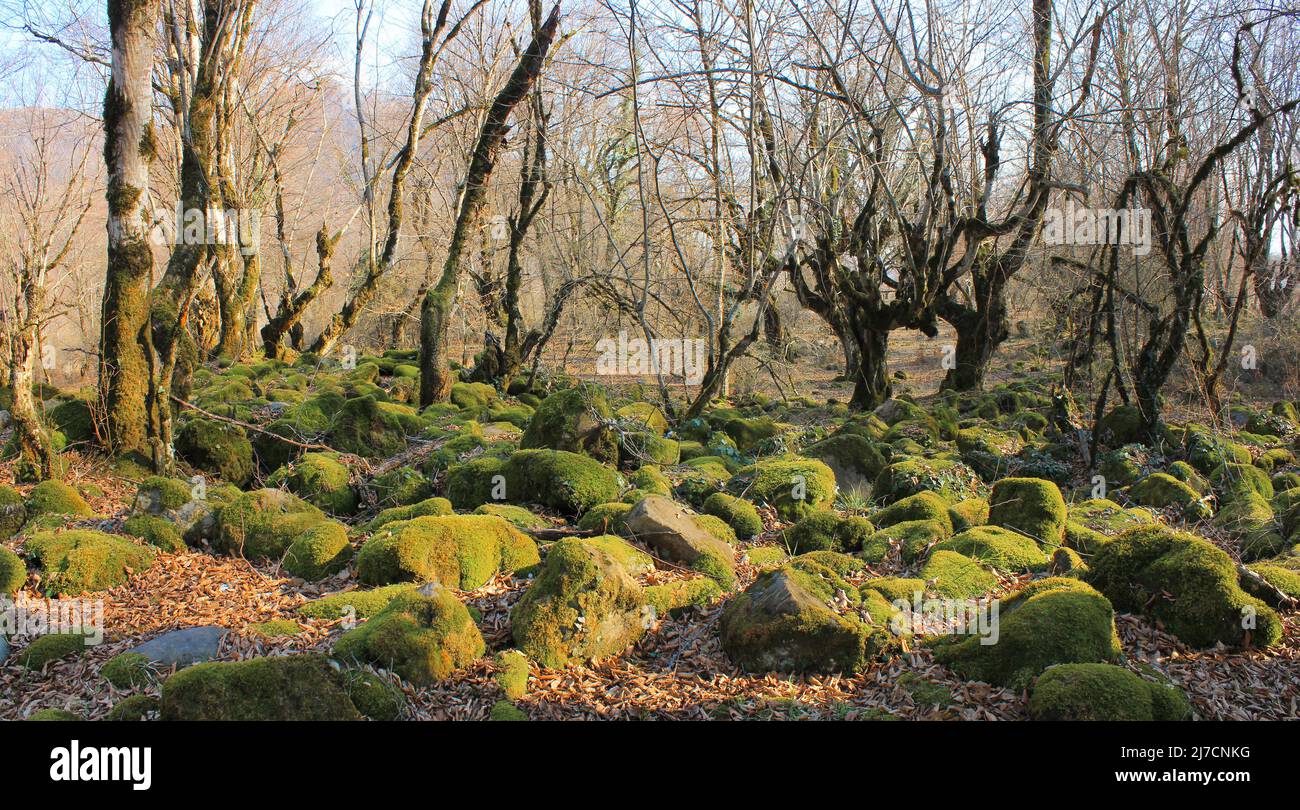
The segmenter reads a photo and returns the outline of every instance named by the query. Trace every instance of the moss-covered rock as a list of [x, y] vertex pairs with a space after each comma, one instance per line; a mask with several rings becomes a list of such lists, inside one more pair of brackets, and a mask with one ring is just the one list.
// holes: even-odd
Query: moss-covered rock
[[1147, 438], [1143, 429], [1141, 413], [1135, 405], [1118, 405], [1103, 416], [1099, 426], [1100, 439], [1110, 446], [1119, 446], [1142, 442]]
[[72, 443], [90, 443], [96, 441], [96, 432], [89, 402], [82, 399], [72, 399], [59, 404], [49, 411], [49, 422]]
[[984, 594], [996, 587], [998, 581], [996, 577], [974, 560], [962, 554], [953, 551], [936, 549], [931, 554], [921, 570], [920, 575], [934, 592], [952, 599], [971, 599]]
[[454, 513], [451, 501], [442, 497], [432, 497], [411, 505], [387, 508], [383, 510], [373, 519], [364, 525], [363, 532], [373, 532], [379, 528], [390, 523], [402, 520], [408, 520], [418, 517], [450, 515]]
[[42, 586], [48, 593], [73, 596], [89, 592], [108, 589], [124, 583], [131, 573], [142, 571], [152, 566], [156, 552], [153, 548], [134, 543], [122, 537], [91, 530], [71, 530], [62, 532], [39, 532], [26, 542], [26, 552], [37, 560], [43, 569]]
[[550, 522], [527, 509], [516, 505], [491, 503], [493, 504], [483, 504], [474, 510], [474, 514], [485, 515], [494, 515], [505, 520], [523, 532], [530, 532], [552, 527]]
[[1182, 691], [1171, 684], [1149, 681], [1122, 667], [1104, 663], [1077, 663], [1052, 666], [1040, 676], [1035, 684], [1028, 706], [1030, 717], [1035, 720], [1118, 721], [1191, 720], [1191, 707]]
[[1214, 519], [1213, 524], [1227, 532], [1240, 543], [1242, 559], [1250, 561], [1275, 555], [1288, 547], [1289, 542], [1280, 531], [1281, 526], [1274, 513], [1268, 500], [1254, 491], [1243, 491], [1224, 505]]
[[544, 450], [520, 450], [512, 455], [505, 466], [505, 472], [508, 496], [511, 501], [538, 503], [569, 515], [576, 515], [597, 504], [617, 501], [624, 485], [623, 479], [617, 472], [586, 456], [564, 451]]
[[1128, 491], [1129, 497], [1138, 504], [1158, 508], [1175, 507], [1186, 517], [1193, 520], [1208, 518], [1213, 513], [1209, 506], [1191, 486], [1165, 473], [1152, 473], [1136, 483]]
[[742, 469], [728, 483], [728, 487], [744, 492], [755, 502], [766, 502], [775, 508], [779, 516], [785, 520], [797, 520], [808, 512], [829, 507], [834, 498], [836, 485], [833, 472], [821, 461], [796, 457], [765, 459]]
[[450, 393], [450, 401], [462, 410], [477, 415], [486, 410], [498, 400], [498, 392], [492, 385], [477, 382], [465, 383], [457, 382], [452, 385]]
[[827, 550], [842, 552], [851, 552], [861, 550], [862, 546], [875, 532], [875, 527], [866, 518], [854, 516], [845, 517], [828, 510], [819, 510], [808, 513], [785, 532], [785, 543], [793, 555], [812, 551]]
[[593, 530], [604, 533], [622, 533], [626, 530], [624, 520], [627, 514], [632, 508], [631, 504], [619, 502], [604, 504], [598, 504], [587, 511], [578, 522], [578, 528], [589, 531]]
[[100, 674], [115, 687], [124, 690], [148, 686], [157, 678], [149, 657], [142, 654], [127, 652], [119, 654], [108, 660], [100, 670]]
[[651, 431], [662, 437], [668, 430], [669, 426], [667, 418], [658, 407], [648, 402], [633, 402], [617, 409], [616, 414], [624, 425]]
[[29, 721], [46, 722], [74, 722], [84, 720], [81, 716], [68, 710], [56, 708], [45, 708], [36, 711], [26, 718]]
[[495, 703], [490, 711], [488, 720], [491, 722], [519, 722], [528, 721], [528, 717], [526, 713], [509, 701], [502, 700]]
[[427, 499], [434, 494], [434, 484], [420, 471], [410, 467], [397, 467], [380, 474], [370, 481], [369, 486], [374, 493], [376, 502], [381, 506], [386, 507], [411, 505]]
[[159, 700], [153, 696], [141, 694], [135, 694], [124, 698], [116, 703], [105, 716], [105, 720], [112, 722], [138, 722], [150, 720], [157, 716], [159, 709]]
[[517, 650], [505, 650], [496, 657], [496, 671], [494, 675], [494, 680], [510, 700], [519, 700], [527, 694], [527, 684], [530, 673], [530, 663], [526, 655]]
[[353, 556], [353, 549], [349, 542], [346, 527], [333, 521], [325, 521], [312, 526], [293, 540], [286, 553], [283, 562], [284, 569], [293, 576], [312, 581], [323, 579], [344, 569]]
[[[1133, 508], [1127, 509], [1108, 499], [1090, 499], [1073, 504], [1069, 508], [1067, 517], [1069, 521], [1109, 538], [1116, 536], [1131, 528], [1155, 522], [1155, 516], [1146, 510]], [[1079, 548], [1085, 553], [1092, 553], [1085, 549]]]
[[341, 660], [356, 660], [389, 669], [415, 685], [426, 685], [440, 681], [480, 658], [486, 650], [482, 635], [465, 606], [445, 587], [432, 583], [416, 591], [400, 594], [364, 624], [344, 634], [335, 644], [334, 655]]
[[29, 492], [26, 503], [26, 516], [29, 521], [43, 515], [58, 515], [91, 516], [93, 511], [87, 502], [75, 488], [60, 481], [50, 480], [39, 483]]
[[616, 654], [639, 639], [644, 632], [649, 615], [645, 592], [614, 555], [598, 545], [570, 537], [553, 544], [539, 574], [511, 612], [512, 635], [522, 651], [543, 666], [557, 668], [576, 660], [597, 659]]
[[763, 532], [763, 523], [755, 507], [745, 499], [718, 492], [705, 499], [703, 506], [704, 513], [713, 515], [726, 522], [735, 533], [738, 539], [749, 540]]
[[982, 498], [971, 498], [952, 505], [948, 511], [954, 531], [963, 531], [973, 527], [988, 524], [989, 506], [988, 501]]
[[676, 465], [680, 460], [680, 445], [676, 440], [661, 437], [648, 431], [634, 432], [624, 431], [619, 438], [619, 461], [625, 465], [640, 464], [665, 465]]
[[186, 545], [180, 532], [174, 523], [165, 518], [147, 514], [138, 514], [130, 516], [123, 524], [123, 531], [131, 536], [136, 537], [164, 552], [178, 552], [186, 550]]
[[520, 442], [521, 449], [551, 449], [583, 454], [602, 462], [614, 463], [618, 458], [618, 436], [611, 426], [613, 416], [604, 388], [591, 383], [583, 384], [550, 394], [538, 406]]
[[1063, 541], [1067, 512], [1066, 505], [1060, 491], [1054, 483], [1042, 479], [1024, 478], [1006, 478], [995, 483], [989, 501], [990, 505], [989, 520], [991, 524], [1013, 529], [1027, 534], [1046, 546], [1055, 547]]
[[873, 496], [882, 502], [889, 503], [925, 491], [936, 492], [949, 502], [954, 503], [973, 497], [982, 497], [986, 492], [981, 478], [975, 471], [960, 461], [950, 458], [924, 458], [912, 456], [900, 458], [896, 455], [894, 460], [881, 471], [874, 484]]
[[84, 654], [88, 641], [87, 635], [77, 632], [58, 632], [40, 636], [33, 640], [17, 657], [17, 663], [28, 670], [42, 670], [48, 663], [73, 656], [79, 656]]
[[1249, 641], [1258, 647], [1267, 647], [1280, 640], [1282, 629], [1278, 616], [1261, 601], [1247, 594], [1239, 587], [1236, 566], [1227, 554], [1200, 537], [1155, 525], [1133, 528], [1104, 546], [1093, 558], [1087, 579], [1121, 610], [1147, 614], [1163, 624], [1166, 630], [1192, 646], [1205, 647], [1221, 642], [1230, 646], [1240, 646]]
[[750, 587], [733, 599], [720, 618], [721, 644], [729, 657], [749, 672], [818, 673], [853, 673], [897, 649], [897, 640], [887, 628], [892, 609], [878, 593], [868, 598], [869, 606], [848, 581], [829, 568], [811, 560], [797, 558], [780, 568], [761, 574]]
[[20, 557], [12, 551], [0, 546], [0, 596], [12, 597], [22, 588], [26, 581], [27, 575], [26, 565]]
[[378, 585], [402, 582], [437, 582], [451, 588], [470, 590], [480, 587], [500, 573], [511, 573], [540, 562], [535, 542], [504, 519], [491, 515], [452, 515], [423, 517], [388, 524], [374, 533], [357, 554], [357, 580], [364, 584]]
[[1057, 664], [1111, 662], [1119, 657], [1121, 648], [1115, 627], [1112, 606], [1106, 598], [1078, 579], [1052, 578], [1037, 581], [1001, 602], [997, 643], [987, 644], [981, 636], [944, 637], [934, 643], [935, 659], [966, 678], [1021, 689], [1047, 667]]
[[408, 406], [379, 400], [373, 394], [346, 399], [337, 413], [329, 418], [329, 445], [339, 450], [366, 458], [387, 458], [407, 449], [407, 436], [417, 434], [423, 429], [423, 423], [416, 411]]
[[803, 449], [802, 454], [810, 458], [820, 459], [832, 469], [839, 487], [845, 490], [862, 488], [872, 483], [888, 463], [887, 447], [876, 443], [866, 436], [850, 432], [840, 432]]
[[898, 500], [886, 507], [871, 514], [870, 519], [875, 526], [883, 528], [910, 521], [933, 521], [944, 527], [946, 533], [951, 533], [953, 526], [949, 503], [942, 497], [933, 491], [923, 491]]
[[353, 704], [362, 716], [373, 721], [388, 722], [399, 720], [406, 708], [406, 697], [398, 687], [388, 680], [374, 673], [363, 669], [351, 668], [343, 672], [344, 688]]
[[714, 579], [707, 577], [697, 577], [649, 586], [645, 590], [648, 604], [654, 608], [656, 617], [676, 615], [690, 608], [709, 606], [723, 596], [723, 590]]
[[330, 514], [338, 516], [347, 516], [356, 513], [359, 500], [356, 490], [351, 486], [349, 469], [340, 462], [334, 454], [311, 452], [305, 454], [296, 461], [279, 469], [267, 479], [267, 487], [284, 487], [308, 502]]
[[0, 483], [0, 541], [7, 540], [19, 531], [27, 519], [26, 507], [23, 496], [13, 487]]
[[646, 543], [658, 556], [671, 562], [679, 562], [716, 578], [724, 588], [730, 589], [734, 583], [734, 552], [729, 542], [713, 535], [699, 520], [700, 516], [694, 514], [681, 505], [660, 496], [647, 496], [637, 503], [624, 518], [624, 524], [629, 534]]
[[872, 534], [863, 544], [861, 558], [869, 564], [875, 564], [884, 560], [897, 550], [898, 554], [905, 563], [913, 563], [924, 557], [931, 548], [950, 534], [946, 526], [935, 520], [912, 520], [893, 524]]
[[251, 481], [254, 470], [252, 445], [241, 427], [216, 420], [199, 418], [188, 421], [179, 430], [175, 439], [175, 447], [177, 455], [198, 470], [215, 475], [227, 482], [242, 488]]
[[310, 528], [328, 520], [322, 511], [298, 497], [282, 490], [268, 488], [239, 494], [220, 506], [215, 515], [216, 529], [212, 544], [217, 551], [253, 560], [281, 560], [293, 541]]
[[365, 590], [354, 590], [332, 594], [309, 601], [298, 607], [297, 612], [304, 617], [332, 621], [347, 617], [364, 619], [374, 616], [398, 595], [415, 590], [418, 586], [411, 583], [401, 583]]
[[1048, 560], [1042, 549], [1035, 540], [1012, 530], [997, 526], [979, 526], [957, 534], [935, 545], [935, 551], [952, 551], [964, 555], [992, 568], [1009, 572], [1040, 571], [1046, 567]]
[[305, 720], [354, 720], [361, 719], [345, 688], [342, 675], [323, 656], [304, 654], [284, 657], [257, 658], [245, 661], [203, 663], [186, 668], [167, 679], [163, 684], [160, 712], [162, 720], [221, 720], [244, 721]]

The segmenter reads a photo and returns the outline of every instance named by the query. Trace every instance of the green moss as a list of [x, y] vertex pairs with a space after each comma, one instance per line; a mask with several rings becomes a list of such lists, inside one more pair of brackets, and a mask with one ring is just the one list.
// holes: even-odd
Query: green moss
[[996, 525], [1011, 528], [1029, 535], [1050, 548], [1059, 545], [1063, 541], [1067, 512], [1066, 504], [1055, 483], [1041, 479], [1025, 478], [1006, 478], [995, 483], [990, 498], [989, 523]]
[[496, 661], [497, 668], [493, 678], [509, 700], [520, 700], [527, 694], [527, 685], [530, 672], [530, 664], [527, 656], [517, 650], [506, 650], [498, 655]]
[[925, 580], [917, 578], [895, 577], [879, 577], [870, 580], [863, 586], [863, 590], [873, 590], [879, 593], [891, 604], [900, 600], [911, 604], [918, 592], [924, 594], [927, 590]]
[[493, 386], [485, 383], [457, 383], [452, 385], [450, 393], [450, 401], [462, 410], [470, 412], [476, 415], [484, 411], [496, 402], [499, 394]]
[[1170, 684], [1153, 683], [1124, 668], [1104, 663], [1060, 664], [1049, 668], [1036, 681], [1028, 706], [1030, 717], [1035, 720], [1116, 721], [1185, 720], [1191, 717], [1190, 705], [1180, 690]]
[[1053, 664], [1106, 662], [1116, 660], [1122, 652], [1115, 628], [1111, 604], [1106, 598], [1078, 580], [1066, 579], [1048, 579], [1038, 581], [1001, 603], [997, 643], [985, 644], [980, 636], [946, 637], [934, 642], [935, 660], [949, 667], [964, 678], [1022, 689], [1036, 675]]
[[625, 530], [624, 520], [632, 508], [632, 504], [620, 502], [598, 504], [589, 509], [577, 523], [578, 528], [587, 531], [595, 530], [600, 532], [621, 533]]
[[36, 485], [29, 493], [26, 504], [26, 514], [28, 520], [44, 515], [60, 515], [91, 516], [93, 512], [90, 506], [75, 488], [60, 481], [50, 480]]
[[1127, 493], [1138, 504], [1157, 508], [1177, 507], [1183, 515], [1193, 520], [1208, 518], [1213, 512], [1191, 486], [1165, 473], [1153, 473], [1132, 486]]
[[950, 507], [948, 512], [954, 531], [963, 531], [970, 528], [987, 524], [988, 520], [989, 508], [987, 500], [980, 498], [972, 498], [960, 502]]
[[415, 590], [416, 584], [403, 583], [366, 590], [355, 590], [333, 594], [307, 602], [298, 607], [297, 612], [304, 617], [332, 621], [349, 616], [360, 619], [364, 619], [374, 616], [398, 595]]
[[153, 683], [156, 678], [149, 658], [143, 654], [126, 652], [119, 654], [108, 660], [101, 669], [100, 674], [116, 688], [124, 690], [145, 687]]
[[34, 712], [26, 719], [29, 721], [53, 721], [57, 722], [82, 721], [84, 718], [72, 712], [63, 709], [53, 708], [45, 708]]
[[734, 556], [729, 553], [725, 555], [714, 549], [707, 549], [689, 565], [691, 570], [704, 575], [715, 581], [723, 590], [730, 591], [736, 587], [736, 578], [734, 566]]
[[760, 568], [781, 564], [788, 556], [786, 550], [778, 546], [771, 545], [750, 548], [745, 551], [745, 555], [753, 566]]
[[26, 549], [40, 564], [43, 569], [42, 587], [46, 592], [61, 595], [74, 595], [111, 588], [124, 583], [132, 572], [140, 572], [152, 566], [156, 552], [152, 548], [135, 544], [121, 537], [90, 530], [71, 530], [62, 532], [41, 532], [27, 540]]
[[33, 640], [17, 657], [17, 664], [31, 670], [40, 670], [50, 663], [71, 656], [84, 654], [87, 644], [87, 636], [79, 632], [62, 632], [43, 635]]
[[415, 685], [427, 685], [446, 679], [456, 670], [471, 664], [483, 655], [486, 643], [468, 611], [446, 588], [436, 586], [398, 595], [376, 615], [364, 624], [344, 634], [335, 644], [334, 655], [341, 659], [353, 659], [389, 669]]
[[945, 550], [934, 550], [920, 572], [921, 578], [931, 585], [931, 589], [944, 596], [955, 599], [967, 599], [982, 595], [997, 586], [998, 578], [986, 570], [971, 558], [957, 552]]
[[197, 469], [218, 476], [225, 481], [242, 488], [250, 482], [254, 472], [253, 449], [243, 429], [238, 426], [207, 419], [191, 419], [176, 434], [175, 447], [177, 455]]
[[871, 521], [876, 527], [884, 528], [908, 521], [934, 521], [944, 527], [947, 533], [951, 534], [953, 527], [948, 502], [935, 492], [923, 491], [916, 494], [903, 498], [871, 515]]
[[245, 661], [201, 663], [184, 669], [168, 678], [163, 684], [160, 712], [162, 720], [220, 720], [243, 721], [300, 720], [354, 720], [360, 717], [345, 689], [342, 676], [323, 656], [304, 654], [281, 657], [257, 658]]
[[352, 557], [353, 549], [349, 543], [346, 527], [331, 520], [314, 525], [295, 538], [286, 552], [283, 563], [285, 570], [295, 577], [310, 581], [323, 579], [344, 569]]
[[952, 705], [954, 701], [953, 693], [948, 687], [925, 680], [912, 672], [903, 672], [896, 681], [905, 688], [918, 706], [931, 706], [946, 707]]
[[1247, 628], [1243, 627], [1244, 620], [1252, 616], [1257, 627], [1250, 631], [1250, 640], [1257, 647], [1267, 647], [1280, 640], [1282, 629], [1278, 616], [1261, 601], [1249, 596], [1238, 586], [1236, 566], [1226, 553], [1199, 537], [1154, 525], [1130, 529], [1102, 548], [1093, 559], [1087, 580], [1105, 594], [1119, 610], [1148, 614], [1190, 646], [1207, 647], [1219, 642], [1229, 646], [1240, 646], [1247, 641]]
[[388, 680], [374, 673], [361, 669], [352, 668], [343, 671], [343, 684], [348, 697], [362, 716], [373, 721], [390, 722], [400, 719], [406, 708], [406, 697], [398, 687]]
[[645, 589], [647, 601], [655, 610], [655, 615], [660, 617], [677, 614], [694, 607], [705, 607], [712, 604], [723, 596], [724, 591], [715, 580], [707, 577], [699, 577], [650, 586]]
[[520, 450], [511, 456], [505, 467], [507, 490], [511, 501], [539, 503], [569, 515], [580, 514], [595, 505], [617, 501], [624, 485], [622, 477], [615, 471], [586, 456], [564, 451], [542, 450]]
[[539, 574], [511, 612], [511, 627], [514, 639], [524, 653], [545, 667], [561, 668], [571, 661], [605, 657], [618, 653], [641, 637], [645, 629], [647, 603], [644, 592], [621, 563], [612, 555], [595, 545], [571, 538], [558, 541], [553, 545]]
[[1215, 435], [1203, 429], [1189, 427], [1184, 435], [1188, 462], [1200, 473], [1208, 475], [1221, 466], [1228, 463], [1251, 464], [1251, 455], [1246, 447]]
[[653, 431], [661, 436], [667, 432], [669, 426], [667, 418], [659, 408], [648, 402], [635, 402], [621, 407], [616, 411], [616, 415], [627, 424], [644, 428]]
[[325, 424], [329, 429], [329, 445], [339, 450], [366, 458], [388, 458], [407, 448], [407, 436], [417, 434], [423, 429], [423, 423], [416, 411], [408, 406], [382, 401], [372, 394], [345, 399], [336, 413], [325, 409]]
[[794, 457], [765, 459], [743, 469], [729, 482], [729, 486], [745, 488], [748, 496], [756, 502], [766, 502], [775, 508], [779, 516], [785, 520], [797, 520], [809, 512], [829, 507], [833, 501], [836, 487], [833, 471], [821, 461]]
[[72, 443], [87, 443], [96, 441], [96, 433], [89, 403], [80, 399], [74, 399], [59, 404], [49, 411], [49, 422]]
[[719, 492], [711, 495], [703, 502], [703, 513], [715, 516], [727, 523], [735, 533], [738, 539], [748, 540], [762, 533], [764, 528], [762, 520], [754, 506], [744, 499]]
[[7, 548], [0, 547], [0, 595], [12, 597], [22, 588], [26, 581], [27, 573], [25, 564], [19, 556]]
[[792, 554], [821, 550], [830, 550], [843, 552], [858, 551], [875, 532], [873, 524], [863, 517], [843, 517], [828, 510], [810, 511], [785, 533], [785, 541]]
[[1244, 491], [1225, 504], [1213, 521], [1215, 526], [1224, 530], [1241, 543], [1241, 557], [1247, 561], [1275, 555], [1286, 548], [1290, 542], [1279, 532], [1280, 526], [1267, 499], [1253, 491]]
[[692, 520], [714, 538], [722, 541], [730, 545], [735, 545], [738, 541], [736, 534], [726, 522], [715, 516], [707, 514], [693, 515]]
[[520, 709], [508, 701], [503, 700], [495, 703], [490, 712], [489, 721], [500, 722], [519, 722], [528, 720], [527, 715]]
[[391, 507], [383, 510], [373, 519], [362, 528], [365, 533], [373, 532], [383, 526], [393, 522], [409, 520], [417, 517], [450, 515], [454, 513], [451, 501], [446, 498], [438, 497], [433, 497], [408, 506]]
[[[1150, 512], [1140, 509], [1127, 509], [1108, 499], [1090, 499], [1071, 505], [1068, 511], [1068, 520], [1107, 537], [1112, 537], [1137, 526], [1155, 522], [1155, 517]], [[1086, 549], [1078, 549], [1087, 553]]]
[[27, 519], [26, 507], [23, 496], [15, 488], [0, 483], [0, 541], [7, 540], [19, 531]]
[[357, 493], [351, 484], [349, 470], [332, 454], [309, 452], [296, 461], [279, 469], [267, 479], [267, 487], [285, 487], [291, 492], [326, 512], [338, 516], [347, 516], [356, 512], [359, 500]]
[[1209, 482], [1204, 478], [1192, 467], [1184, 461], [1175, 461], [1169, 465], [1166, 471], [1170, 475], [1189, 486], [1200, 495], [1208, 494], [1210, 487]]
[[551, 523], [527, 509], [516, 505], [491, 503], [493, 504], [483, 504], [474, 510], [474, 514], [485, 515], [494, 515], [507, 521], [522, 531], [529, 532], [551, 527]]
[[655, 494], [665, 496], [671, 496], [672, 488], [670, 483], [659, 467], [652, 465], [644, 465], [637, 470], [630, 479], [631, 486], [650, 494]]
[[135, 694], [127, 697], [118, 702], [109, 710], [104, 719], [113, 722], [133, 722], [146, 721], [157, 715], [159, 708], [159, 700], [152, 696], [141, 694]]
[[618, 457], [618, 434], [607, 426], [613, 415], [604, 391], [600, 386], [585, 382], [575, 387], [550, 394], [539, 405], [520, 442], [521, 449], [550, 449], [585, 454], [599, 461], [614, 463]]
[[883, 562], [896, 548], [902, 560], [909, 563], [914, 562], [923, 557], [931, 547], [947, 536], [946, 528], [936, 521], [923, 520], [898, 523], [876, 532], [863, 543], [861, 557], [866, 563], [873, 564]]
[[499, 573], [510, 573], [538, 563], [540, 559], [535, 542], [500, 517], [489, 515], [453, 515], [424, 517], [388, 524], [377, 531], [362, 547], [357, 557], [357, 578], [363, 584], [379, 585], [400, 582], [438, 582], [448, 587], [469, 590], [481, 587]]
[[250, 560], [281, 560], [295, 539], [310, 528], [328, 520], [319, 509], [294, 495], [277, 489], [262, 489], [239, 494], [220, 506], [216, 513], [216, 532], [212, 543], [216, 550], [233, 555], [241, 555]]
[[1048, 559], [1035, 540], [1017, 532], [998, 526], [982, 526], [965, 531], [939, 543], [934, 547], [936, 551], [952, 551], [964, 555], [995, 569], [1011, 572], [1038, 571], [1046, 567]]
[[[1300, 600], [1300, 568], [1288, 568], [1276, 563], [1262, 562], [1248, 566], [1253, 572], [1259, 575], [1274, 589], [1295, 600]], [[1254, 592], [1264, 601], [1276, 607], [1276, 595], [1262, 588], [1260, 592]], [[1250, 586], [1250, 582], [1243, 577], [1243, 584], [1249, 590], [1253, 590]]]
[[130, 535], [141, 539], [148, 544], [157, 548], [164, 552], [178, 552], [186, 550], [186, 545], [175, 524], [163, 517], [146, 514], [138, 514], [130, 517], [123, 523], [123, 531]]
[[984, 486], [982, 480], [972, 469], [961, 462], [950, 458], [934, 458], [906, 457], [900, 458], [896, 455], [893, 461], [881, 471], [874, 484], [873, 496], [887, 503], [925, 491], [933, 491], [952, 503], [984, 495]]
[[296, 636], [303, 632], [303, 626], [296, 621], [284, 619], [275, 619], [248, 625], [248, 630], [251, 634], [268, 638], [282, 638]]
[[1099, 426], [1100, 436], [1105, 443], [1111, 446], [1116, 446], [1140, 443], [1146, 438], [1142, 423], [1141, 413], [1137, 407], [1129, 405], [1121, 405], [1115, 407], [1104, 415]]

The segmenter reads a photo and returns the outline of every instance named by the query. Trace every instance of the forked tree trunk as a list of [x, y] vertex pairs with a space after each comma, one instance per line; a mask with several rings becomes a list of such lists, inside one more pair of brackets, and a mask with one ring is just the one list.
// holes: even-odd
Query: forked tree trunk
[[957, 336], [953, 368], [949, 368], [940, 388], [962, 391], [980, 390], [983, 386], [991, 360], [999, 347], [1010, 335], [1004, 283], [976, 274], [975, 306], [953, 305], [942, 315], [954, 328]]
[[868, 329], [855, 330], [854, 339], [858, 356], [858, 365], [853, 377], [854, 387], [850, 407], [862, 410], [870, 410], [879, 406], [892, 396], [892, 385], [889, 377], [886, 359], [890, 332], [886, 330]]
[[477, 221], [498, 151], [508, 131], [508, 120], [513, 110], [528, 93], [542, 70], [546, 54], [558, 28], [560, 7], [557, 3], [544, 24], [535, 32], [532, 42], [522, 55], [511, 76], [492, 104], [480, 130], [458, 204], [455, 224], [441, 276], [425, 297], [421, 314], [420, 368], [421, 372], [420, 407], [449, 399], [453, 377], [448, 362], [447, 335], [452, 307], [460, 278], [461, 257], [473, 226]]
[[148, 452], [148, 426], [146, 398], [149, 387], [148, 338], [147, 334], [149, 286], [153, 265], [143, 204], [148, 195], [149, 166], [153, 151], [151, 119], [154, 15], [154, 4], [135, 0], [108, 0], [111, 43], [111, 74], [104, 102], [104, 153], [107, 178], [107, 266], [102, 302], [99, 377], [100, 394], [104, 407], [107, 444], [114, 453]]

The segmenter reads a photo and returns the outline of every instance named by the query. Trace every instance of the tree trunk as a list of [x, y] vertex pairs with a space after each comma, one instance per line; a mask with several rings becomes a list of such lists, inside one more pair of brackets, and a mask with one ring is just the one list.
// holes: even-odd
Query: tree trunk
[[956, 329], [955, 366], [948, 370], [940, 388], [961, 391], [974, 391], [982, 389], [990, 362], [997, 349], [1009, 336], [1008, 315], [1004, 284], [995, 280], [985, 280], [976, 274], [976, 306], [972, 308], [960, 305], [949, 306], [944, 318]]
[[442, 274], [426, 295], [421, 312], [420, 366], [421, 372], [420, 407], [448, 399], [453, 379], [447, 360], [447, 336], [452, 306], [460, 275], [460, 261], [471, 228], [477, 220], [499, 149], [508, 131], [508, 120], [513, 110], [528, 93], [542, 69], [547, 51], [555, 35], [559, 22], [558, 2], [544, 24], [537, 30], [529, 47], [521, 56], [510, 78], [495, 99], [481, 127], [457, 207], [457, 216]]
[[[49, 435], [38, 415], [32, 390], [35, 353], [36, 313], [43, 311], [39, 291], [28, 290], [28, 322], [13, 336], [9, 380], [13, 395], [11, 413], [14, 425], [14, 434], [19, 453], [14, 476], [20, 481], [48, 480], [57, 477], [55, 458]], [[37, 292], [36, 300], [32, 300], [32, 292]]]
[[850, 407], [862, 410], [871, 410], [879, 406], [892, 396], [892, 385], [889, 378], [886, 360], [890, 332], [886, 330], [863, 329], [856, 332], [853, 337], [859, 359], [859, 363], [854, 376], [854, 390], [850, 403]]
[[286, 336], [292, 337], [295, 350], [301, 345], [302, 333], [301, 318], [308, 306], [333, 284], [332, 267], [333, 253], [342, 232], [331, 236], [323, 225], [316, 235], [316, 246], [318, 269], [316, 277], [310, 286], [296, 295], [291, 295], [291, 290], [286, 290], [282, 296], [276, 313], [260, 331], [266, 358], [284, 360], [287, 353], [285, 343]]
[[153, 132], [151, 123], [154, 5], [130, 0], [108, 0], [111, 43], [111, 75], [104, 101], [104, 152], [107, 175], [107, 266], [102, 302], [99, 377], [100, 394], [105, 411], [106, 441], [113, 453], [146, 452], [148, 448], [148, 423], [145, 400], [149, 385], [149, 363], [146, 355], [149, 287], [153, 264], [143, 204], [148, 194], [149, 166], [153, 152]]
[[[217, 267], [213, 276], [216, 287], [220, 312], [220, 336], [214, 353], [235, 362], [245, 359], [252, 351], [251, 337], [254, 327], [256, 295], [260, 281], [260, 256], [255, 252], [246, 255], [234, 250]], [[232, 265], [240, 265], [237, 272]]]

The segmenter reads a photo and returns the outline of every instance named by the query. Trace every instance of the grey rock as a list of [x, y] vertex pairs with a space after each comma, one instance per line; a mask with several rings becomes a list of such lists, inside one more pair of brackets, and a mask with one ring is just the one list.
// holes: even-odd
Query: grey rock
[[201, 626], [172, 631], [142, 644], [129, 651], [144, 655], [157, 664], [165, 668], [174, 666], [178, 669], [197, 663], [208, 661], [216, 656], [222, 641], [228, 631], [221, 626]]
[[0, 636], [0, 664], [3, 664], [7, 660], [10, 653], [10, 647], [6, 639], [2, 636]]
[[665, 497], [652, 495], [644, 498], [628, 512], [624, 525], [632, 534], [652, 547], [658, 556], [668, 560], [691, 564], [704, 555], [712, 553], [729, 562], [734, 562], [734, 551], [729, 544], [714, 537], [694, 521], [694, 515], [685, 507]]

